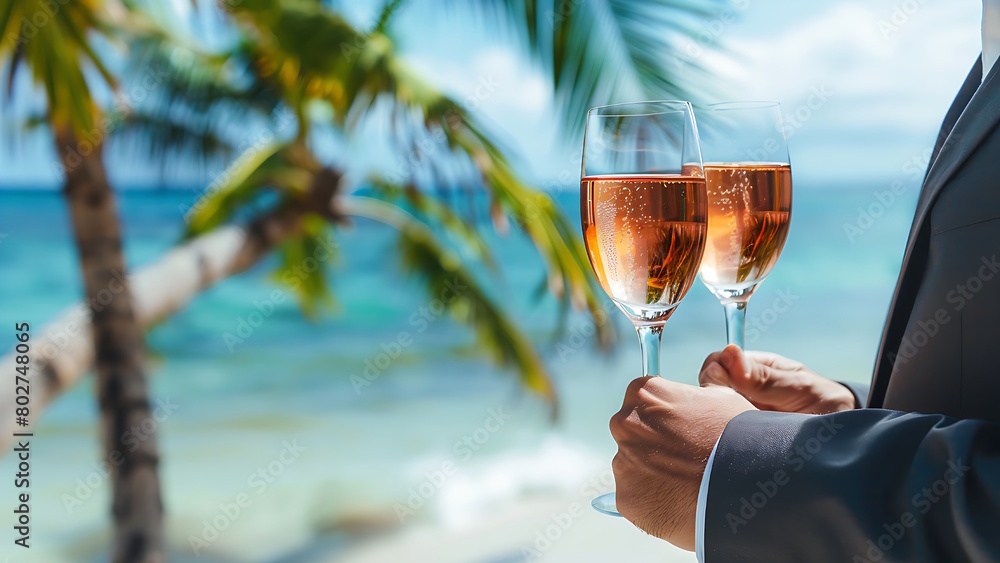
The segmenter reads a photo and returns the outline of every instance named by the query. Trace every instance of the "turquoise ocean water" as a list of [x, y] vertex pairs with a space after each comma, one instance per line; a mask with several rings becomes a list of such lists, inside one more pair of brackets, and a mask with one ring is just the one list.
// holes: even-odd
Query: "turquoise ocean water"
[[[488, 286], [539, 346], [558, 384], [563, 414], [551, 425], [543, 404], [520, 389], [515, 378], [473, 353], [473, 336], [446, 318], [412, 319], [430, 302], [420, 284], [401, 275], [392, 257], [395, 234], [376, 224], [362, 221], [335, 234], [340, 256], [328, 265], [339, 309], [310, 324], [291, 301], [282, 302], [246, 340], [231, 351], [224, 338], [276, 289], [268, 263], [213, 288], [148, 334], [154, 400], [161, 400], [162, 474], [170, 543], [179, 560], [193, 559], [198, 543], [202, 561], [311, 561], [317, 550], [333, 554], [375, 531], [399, 527], [399, 505], [413, 509], [402, 514], [403, 527], [425, 524], [456, 526], [515, 501], [573, 489], [608, 465], [614, 452], [606, 421], [618, 408], [626, 382], [639, 374], [638, 348], [630, 329], [615, 311], [621, 341], [615, 353], [600, 356], [584, 336], [592, 329], [584, 315], [571, 314], [564, 337], [553, 339], [557, 307], [551, 298], [536, 303], [531, 296], [541, 277], [541, 262], [528, 242], [515, 233], [502, 238], [482, 223], [503, 270]], [[840, 379], [867, 380], [917, 194], [914, 185], [889, 206], [877, 205], [876, 192], [888, 189], [888, 181], [796, 183], [791, 234], [777, 267], [750, 303], [747, 347], [772, 350], [800, 360], [821, 373]], [[108, 536], [108, 488], [96, 434], [96, 411], [89, 379], [59, 400], [45, 415], [33, 444], [33, 541], [29, 561], [98, 561]], [[56, 192], [0, 191], [0, 340], [9, 351], [15, 322], [29, 321], [35, 331], [80, 297], [81, 285], [64, 203]], [[662, 355], [664, 375], [691, 384], [705, 356], [725, 344], [723, 312], [713, 296], [698, 282], [665, 329]], [[197, 198], [197, 191], [127, 191], [120, 196], [129, 266], [136, 269], [177, 243], [183, 222], [179, 208]], [[402, 331], [413, 339], [370, 385], [357, 390], [349, 377], [381, 363], [383, 345], [391, 349]], [[0, 459], [0, 507], [14, 496], [10, 455]], [[578, 225], [577, 195], [568, 191], [557, 198]], [[879, 216], [862, 220], [852, 242], [843, 225], [858, 224], [860, 206]], [[9, 515], [0, 517], [1, 556], [10, 542]], [[242, 494], [250, 502], [233, 518], [224, 512]], [[417, 494], [425, 501], [407, 504]]]

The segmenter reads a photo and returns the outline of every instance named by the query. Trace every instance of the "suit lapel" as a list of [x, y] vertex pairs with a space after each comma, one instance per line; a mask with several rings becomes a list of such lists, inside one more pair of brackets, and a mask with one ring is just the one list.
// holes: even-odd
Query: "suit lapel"
[[979, 87], [981, 73], [981, 61], [974, 66], [950, 111], [948, 117], [955, 113], [956, 107], [964, 96], [972, 93], [952, 128], [943, 141], [939, 138], [937, 145], [938, 150], [929, 167], [919, 199], [910, 235], [907, 251], [911, 252], [913, 245], [913, 237], [922, 225], [937, 195], [946, 183], [968, 159], [1000, 119], [1000, 99], [995, 94], [1000, 81], [997, 77], [998, 65], [994, 67]]
[[915, 266], [922, 263], [923, 256], [915, 260], [914, 251], [927, 236], [925, 225], [936, 198], [945, 185], [964, 164], [1000, 120], [1000, 78], [996, 78], [1000, 64], [994, 66], [981, 85], [981, 59], [973, 68], [945, 118], [918, 201], [897, 284], [889, 310], [889, 316], [884, 328], [875, 367], [868, 406], [882, 406], [892, 366], [886, 355], [896, 351], [905, 329], [918, 287], [913, 275], [920, 273]]
[[[936, 160], [956, 123], [978, 89], [982, 80], [982, 58], [978, 57], [953, 102], [946, 115], [936, 140], [924, 179], [926, 181], [928, 173]], [[927, 192], [922, 191], [920, 201]]]

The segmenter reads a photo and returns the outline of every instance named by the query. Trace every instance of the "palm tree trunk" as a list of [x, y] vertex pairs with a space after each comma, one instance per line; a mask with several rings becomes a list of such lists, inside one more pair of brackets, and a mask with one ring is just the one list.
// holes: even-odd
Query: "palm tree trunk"
[[[138, 326], [146, 330], [182, 309], [197, 296], [220, 281], [242, 272], [258, 263], [278, 244], [300, 232], [303, 210], [294, 208], [280, 208], [261, 215], [246, 226], [231, 225], [218, 228], [171, 250], [155, 262], [143, 267], [127, 279]], [[37, 419], [44, 409], [62, 393], [71, 388], [94, 366], [94, 331], [91, 326], [91, 314], [88, 307], [79, 304], [65, 311], [32, 338], [33, 348], [41, 354], [32, 359], [32, 418]], [[0, 398], [0, 452], [7, 451], [12, 444], [11, 438], [16, 429], [13, 393]], [[15, 367], [15, 354], [9, 354], [0, 359], [0, 373], [13, 373]]]
[[91, 320], [103, 443], [108, 459], [122, 461], [112, 465], [114, 540], [111, 560], [116, 563], [157, 563], [165, 561], [163, 529], [163, 511], [158, 473], [159, 458], [155, 431], [143, 439], [122, 443], [131, 428], [137, 427], [152, 417], [144, 365], [144, 344], [142, 332], [136, 318], [127, 284], [121, 234], [114, 195], [107, 181], [99, 145], [78, 141], [71, 129], [65, 128], [56, 131], [57, 150], [65, 170], [64, 194], [69, 207]]

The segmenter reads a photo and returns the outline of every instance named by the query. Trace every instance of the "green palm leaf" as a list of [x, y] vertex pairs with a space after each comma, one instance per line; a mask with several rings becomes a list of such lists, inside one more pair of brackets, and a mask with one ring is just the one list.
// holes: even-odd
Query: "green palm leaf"
[[295, 296], [304, 315], [309, 319], [314, 320], [318, 318], [323, 310], [332, 310], [337, 304], [332, 292], [327, 273], [329, 262], [335, 259], [336, 246], [327, 238], [330, 230], [326, 219], [315, 214], [306, 214], [302, 219], [301, 232], [278, 247], [279, 265], [271, 274], [272, 279], [288, 288]]
[[153, 160], [159, 160], [164, 166], [171, 156], [190, 159], [183, 162], [230, 158], [235, 148], [228, 139], [222, 138], [214, 128], [202, 122], [192, 122], [171, 117], [163, 112], [156, 111], [148, 112], [141, 109], [129, 112], [125, 117], [112, 116], [112, 119], [118, 119], [121, 124], [114, 129], [110, 144], [117, 143], [131, 151], [137, 151]]
[[[352, 29], [339, 16], [327, 13], [311, 2], [278, 2], [274, 0], [251, 0], [232, 7], [237, 22], [249, 35], [262, 37], [259, 75], [263, 81], [273, 81], [283, 91], [307, 96], [295, 102], [304, 107], [307, 99], [322, 100], [334, 109], [333, 127], [343, 125], [349, 112], [364, 115], [373, 109], [376, 100], [387, 99], [397, 108], [418, 114], [419, 119], [409, 120], [417, 130], [393, 130], [400, 139], [411, 139], [420, 134], [443, 133], [449, 149], [436, 151], [431, 160], [444, 161], [468, 158], [480, 171], [484, 186], [492, 195], [500, 214], [512, 216], [535, 245], [547, 265], [551, 287], [565, 307], [569, 302], [596, 313], [599, 307], [596, 284], [592, 280], [589, 263], [576, 231], [548, 196], [533, 189], [519, 178], [507, 161], [503, 152], [458, 103], [444, 95], [396, 58], [390, 38], [376, 33], [366, 35]], [[603, 345], [611, 342], [611, 324], [605, 323], [598, 330], [597, 341]], [[449, 217], [440, 214], [426, 217], [447, 229]], [[317, 58], [317, 49], [326, 55]]]
[[60, 5], [54, 10], [43, 0], [8, 1], [0, 10], [0, 56], [11, 56], [6, 85], [8, 92], [21, 66], [29, 68], [34, 82], [45, 90], [49, 120], [55, 129], [73, 127], [77, 133], [94, 131], [100, 113], [93, 101], [89, 84], [84, 75], [84, 64], [92, 67], [101, 79], [113, 86], [116, 81], [102, 59], [88, 43], [92, 35], [108, 35], [112, 28], [106, 22], [102, 4], [94, 0], [83, 0]]
[[432, 226], [439, 226], [459, 240], [475, 259], [483, 261], [487, 266], [496, 271], [497, 265], [493, 257], [489, 246], [476, 229], [475, 225], [465, 220], [446, 204], [411, 185], [402, 188], [373, 177], [371, 181], [373, 187], [384, 199], [394, 202], [401, 201], [405, 202], [407, 209]]
[[554, 419], [558, 413], [555, 389], [544, 364], [529, 340], [481, 288], [473, 274], [466, 269], [459, 255], [442, 244], [428, 225], [388, 202], [366, 197], [349, 196], [342, 203], [342, 210], [348, 214], [365, 217], [391, 226], [400, 232], [399, 252], [403, 267], [407, 272], [424, 280], [429, 296], [442, 302], [456, 321], [474, 328], [479, 343], [492, 357], [498, 365], [515, 369], [526, 387], [546, 400], [551, 408], [551, 415]]
[[263, 147], [251, 147], [246, 150], [214, 181], [186, 214], [187, 226], [186, 236], [191, 237], [202, 234], [231, 220], [240, 207], [246, 205], [259, 196], [262, 190], [275, 187], [276, 180], [296, 171], [288, 165], [282, 150], [286, 147], [278, 143]]
[[[549, 73], [567, 130], [575, 135], [580, 132], [587, 109], [593, 106], [635, 99], [681, 99], [700, 100], [712, 95], [719, 87], [697, 63], [698, 50], [716, 48], [716, 34], [706, 33], [705, 22], [731, 8], [727, 0], [651, 0], [639, 2], [632, 0], [481, 0], [461, 3], [490, 21], [490, 29], [497, 27], [487, 18], [498, 13], [504, 14], [531, 54]], [[692, 39], [697, 40], [696, 49], [690, 49]]]
[[[235, 137], [244, 137], [249, 124], [262, 123], [262, 129], [275, 128], [273, 122], [283, 109], [279, 93], [256, 76], [248, 45], [240, 42], [226, 49], [215, 52], [207, 52], [147, 21], [140, 32], [130, 40], [133, 53], [128, 73], [131, 78], [125, 89], [141, 88], [145, 99], [135, 107], [126, 109], [123, 122], [115, 130], [116, 137], [126, 137], [128, 145], [148, 148], [150, 154], [188, 156], [195, 153], [204, 162], [216, 157], [227, 157], [237, 144]], [[145, 87], [149, 77], [153, 79], [151, 88]]]

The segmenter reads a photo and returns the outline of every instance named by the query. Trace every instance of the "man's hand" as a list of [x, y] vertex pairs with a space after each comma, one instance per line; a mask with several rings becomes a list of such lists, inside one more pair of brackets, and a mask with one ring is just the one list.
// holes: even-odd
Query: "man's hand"
[[855, 409], [855, 397], [845, 386], [820, 376], [800, 363], [773, 353], [752, 351], [743, 352], [738, 346], [731, 344], [721, 351], [709, 354], [698, 377], [702, 385], [714, 384], [732, 388], [745, 397], [759, 409], [764, 410], [810, 414], [824, 414]]
[[626, 393], [623, 407], [611, 420], [611, 432], [620, 448], [612, 464], [616, 483], [616, 501], [619, 512], [639, 528], [684, 549], [694, 550], [697, 497], [705, 466], [713, 448], [729, 421], [738, 414], [754, 409], [753, 405], [733, 390], [719, 386], [695, 387], [672, 382], [658, 377], [645, 377], [632, 381]]

